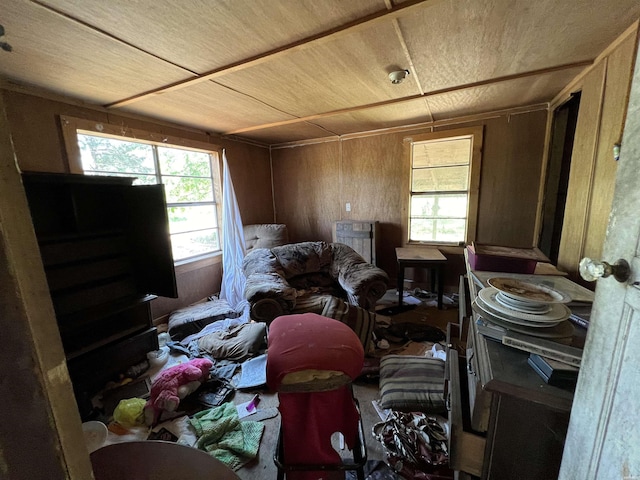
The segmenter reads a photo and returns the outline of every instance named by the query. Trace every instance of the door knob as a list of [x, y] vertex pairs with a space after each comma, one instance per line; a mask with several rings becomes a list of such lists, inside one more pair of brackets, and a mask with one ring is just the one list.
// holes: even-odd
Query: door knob
[[585, 257], [579, 262], [579, 270], [582, 278], [587, 281], [594, 281], [601, 277], [606, 278], [612, 275], [618, 282], [625, 283], [629, 278], [631, 273], [629, 264], [625, 259], [620, 259], [613, 265], [603, 261], [598, 261]]

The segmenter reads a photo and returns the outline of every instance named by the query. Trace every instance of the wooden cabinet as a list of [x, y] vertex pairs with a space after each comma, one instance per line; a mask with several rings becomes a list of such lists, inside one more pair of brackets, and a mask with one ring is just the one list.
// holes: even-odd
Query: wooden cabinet
[[466, 377], [464, 370], [465, 361], [464, 356], [459, 353], [464, 343], [460, 340], [460, 331], [457, 325], [449, 324], [447, 330], [447, 357], [446, 368], [447, 390], [447, 404], [449, 412], [449, 464], [451, 469], [455, 471], [480, 476], [482, 471], [484, 453], [486, 446], [486, 440], [485, 436], [474, 432], [469, 428], [468, 413], [467, 414], [468, 396], [466, 386], [462, 383]]
[[[449, 395], [451, 430], [451, 448], [450, 457], [452, 468], [485, 479], [554, 479], [558, 477], [574, 392], [546, 384], [527, 363], [528, 353], [505, 346], [478, 333], [475, 322], [475, 313], [468, 312], [470, 319], [465, 356], [452, 355], [449, 364]], [[469, 293], [472, 300], [477, 293], [476, 288], [470, 284]], [[461, 297], [467, 294], [465, 283], [461, 283]]]
[[379, 231], [378, 222], [374, 221], [335, 221], [333, 227], [333, 242], [342, 243], [349, 246], [363, 257], [366, 261], [375, 265], [377, 260], [376, 249], [376, 242], [378, 241]]
[[158, 348], [157, 332], [152, 323], [150, 303], [158, 295], [176, 297], [177, 293], [168, 229], [166, 205], [162, 185], [132, 186], [132, 178], [24, 173], [23, 181], [60, 334], [81, 415], [85, 416], [92, 410], [88, 400], [107, 382], [131, 366], [144, 360], [147, 352]]

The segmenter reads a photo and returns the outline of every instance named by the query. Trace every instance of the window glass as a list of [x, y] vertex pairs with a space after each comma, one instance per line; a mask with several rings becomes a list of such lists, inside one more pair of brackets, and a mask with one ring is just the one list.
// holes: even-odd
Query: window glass
[[80, 148], [83, 170], [87, 173], [95, 174], [106, 173], [151, 174], [155, 174], [155, 167], [152, 146], [146, 144], [120, 140], [112, 138], [90, 135], [86, 135], [78, 133], [78, 143]]
[[198, 256], [214, 251], [219, 250], [219, 235], [217, 229], [208, 229], [195, 232], [189, 232], [177, 234], [173, 234], [171, 237], [174, 259], [179, 258], [186, 258]]
[[209, 153], [200, 152], [162, 147], [158, 147], [158, 153], [161, 175], [175, 175], [211, 178], [211, 166]]
[[162, 181], [165, 186], [165, 192], [168, 203], [203, 202], [213, 202], [213, 186], [210, 178], [178, 177], [162, 176]]
[[472, 143], [470, 138], [459, 138], [455, 139], [446, 139], [415, 143], [413, 147], [413, 168], [451, 165], [458, 165], [463, 164], [468, 165], [470, 160]]
[[460, 238], [464, 238], [466, 225], [465, 219], [414, 219], [411, 223], [411, 238], [417, 241], [434, 242], [438, 241], [443, 242], [457, 242]]
[[412, 182], [412, 191], [417, 192], [448, 191], [463, 191], [467, 189], [468, 183], [468, 176], [469, 170], [468, 166], [461, 166], [459, 167], [423, 168], [414, 170]]
[[466, 217], [467, 207], [467, 194], [457, 194], [455, 195], [416, 195], [412, 197], [411, 212], [411, 216], [415, 218], [424, 217], [455, 217], [463, 219]]
[[187, 205], [185, 206], [169, 206], [168, 211], [171, 233], [179, 233], [217, 227], [215, 205]]

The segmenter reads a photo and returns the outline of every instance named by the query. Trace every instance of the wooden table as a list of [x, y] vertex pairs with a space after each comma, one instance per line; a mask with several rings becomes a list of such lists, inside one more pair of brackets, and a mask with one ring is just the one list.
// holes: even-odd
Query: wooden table
[[229, 467], [209, 454], [201, 450], [171, 442], [161, 441], [135, 441], [112, 444], [101, 448], [91, 453], [90, 458], [96, 480], [138, 480], [142, 479], [167, 480], [189, 479], [194, 480], [241, 480]]
[[437, 248], [431, 247], [397, 247], [396, 252], [398, 267], [397, 285], [398, 291], [398, 305], [402, 307], [402, 301], [404, 288], [404, 268], [409, 267], [426, 268], [430, 270], [431, 289], [434, 290], [437, 281], [437, 301], [438, 309], [442, 309], [443, 299], [443, 284], [444, 282], [442, 268], [447, 259]]

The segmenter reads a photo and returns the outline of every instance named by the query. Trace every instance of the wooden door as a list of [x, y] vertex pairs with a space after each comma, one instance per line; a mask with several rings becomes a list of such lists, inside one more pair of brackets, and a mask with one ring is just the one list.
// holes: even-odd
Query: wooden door
[[619, 283], [613, 277], [597, 279], [596, 296], [573, 405], [560, 474], [560, 479], [640, 479], [640, 198], [640, 61], [636, 60], [617, 174], [614, 199], [603, 251], [603, 260], [613, 263], [620, 258], [627, 260], [632, 268], [631, 279], [625, 283]]
[[348, 245], [363, 257], [368, 263], [376, 264], [376, 245], [377, 229], [378, 223], [373, 221], [336, 221], [333, 226], [333, 242], [342, 243]]

